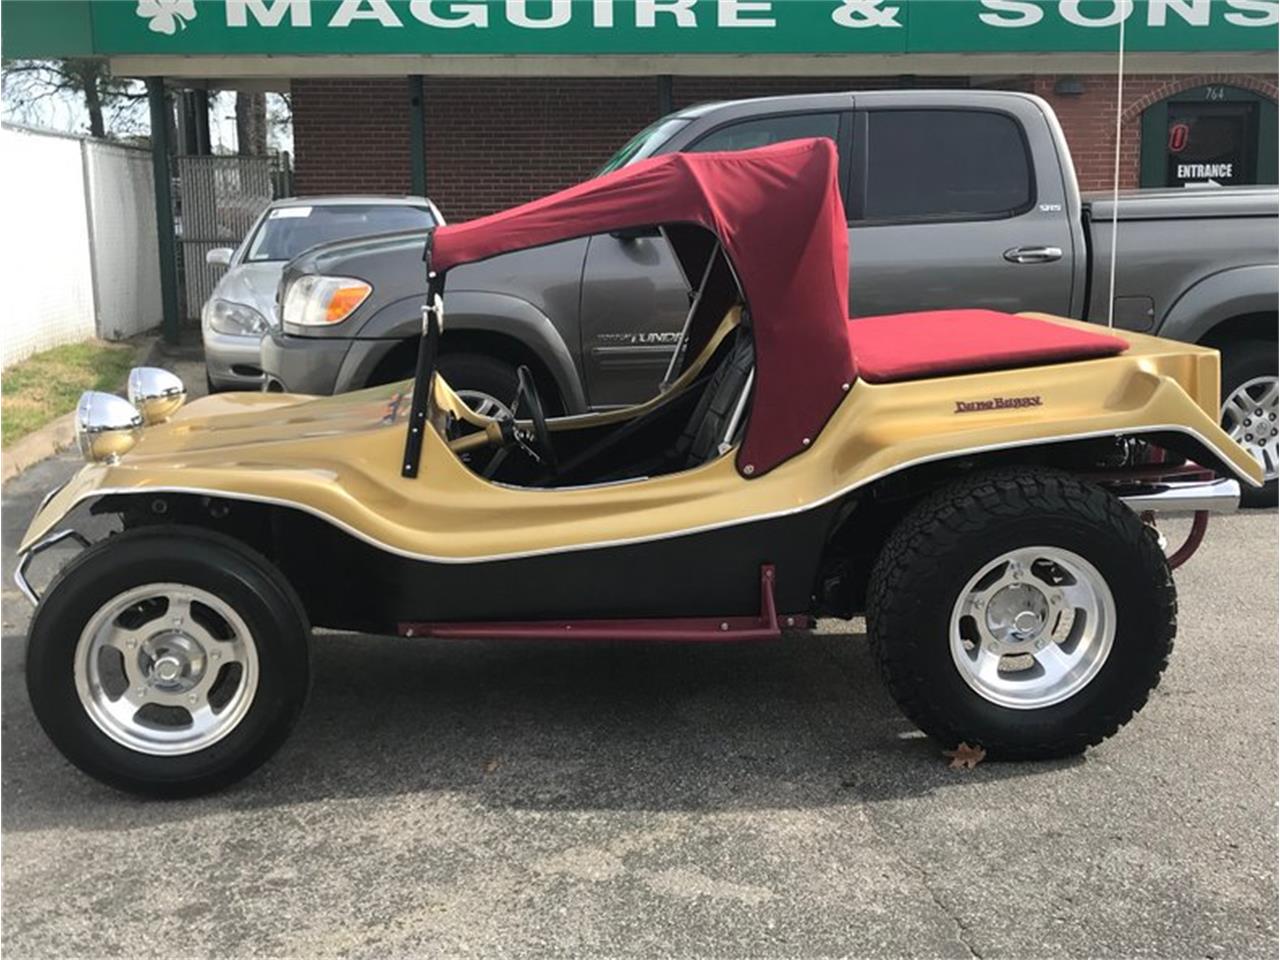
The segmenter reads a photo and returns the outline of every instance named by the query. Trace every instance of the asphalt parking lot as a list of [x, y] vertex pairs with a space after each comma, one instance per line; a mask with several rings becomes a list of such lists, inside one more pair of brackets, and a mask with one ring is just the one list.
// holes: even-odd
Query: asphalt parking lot
[[36, 466], [3, 488], [3, 948], [8, 956], [706, 956], [1028, 956], [1275, 957], [1277, 949], [1277, 555], [1274, 511], [1215, 520], [1204, 549], [1179, 574], [1179, 632], [1173, 663], [1147, 709], [1113, 740], [1072, 762], [984, 765], [957, 772], [896, 711], [874, 674], [860, 623], [826, 623], [823, 635], [750, 646], [593, 645], [430, 642], [325, 634], [315, 637], [313, 696], [293, 737], [269, 766], [224, 794], [186, 802], [147, 802], [116, 793], [80, 775], [54, 752], [32, 718], [21, 674], [28, 607], [12, 586], [13, 550], [42, 493], [78, 466], [69, 455]]

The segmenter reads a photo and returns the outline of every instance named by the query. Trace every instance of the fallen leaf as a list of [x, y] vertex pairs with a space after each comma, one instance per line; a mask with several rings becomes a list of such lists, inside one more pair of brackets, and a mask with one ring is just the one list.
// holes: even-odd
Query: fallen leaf
[[486, 764], [485, 769], [486, 773], [492, 773], [496, 771], [499, 766], [499, 760], [495, 759], [491, 759]]
[[944, 756], [951, 758], [949, 766], [952, 769], [972, 769], [986, 757], [986, 750], [980, 746], [971, 746], [965, 742], [961, 742], [955, 750], [944, 751]]

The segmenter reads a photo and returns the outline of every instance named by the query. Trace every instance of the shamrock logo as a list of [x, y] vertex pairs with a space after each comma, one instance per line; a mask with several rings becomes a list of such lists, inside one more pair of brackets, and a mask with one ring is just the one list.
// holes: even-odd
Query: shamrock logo
[[149, 19], [149, 30], [173, 36], [179, 29], [186, 29], [186, 21], [196, 18], [197, 13], [194, 0], [138, 0], [135, 12], [137, 16]]

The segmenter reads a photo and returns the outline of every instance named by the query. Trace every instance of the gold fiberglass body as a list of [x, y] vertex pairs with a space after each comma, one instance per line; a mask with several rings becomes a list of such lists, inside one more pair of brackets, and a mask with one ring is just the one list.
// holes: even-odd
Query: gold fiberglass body
[[[756, 481], [740, 477], [729, 454], [693, 470], [642, 481], [565, 489], [523, 488], [490, 483], [468, 469], [439, 430], [428, 431], [419, 478], [405, 483], [397, 470], [404, 437], [411, 381], [323, 399], [280, 394], [223, 393], [190, 403], [166, 423], [145, 429], [140, 441], [118, 462], [87, 465], [40, 509], [23, 540], [20, 553], [51, 532], [75, 505], [106, 495], [190, 494], [289, 507], [312, 515], [371, 545], [406, 558], [454, 564], [473, 564], [681, 536], [709, 528], [804, 512], [906, 470], [933, 462], [1083, 439], [1164, 435], [1182, 438], [1198, 460], [1246, 484], [1260, 483], [1258, 465], [1218, 427], [1218, 353], [1211, 349], [1121, 331], [1131, 348], [1118, 357], [880, 385], [856, 381], [830, 422], [806, 452]], [[623, 422], [646, 408], [553, 420], [554, 433]], [[1040, 404], [957, 413], [957, 404], [982, 398], [1040, 396]], [[476, 419], [438, 376], [434, 382], [436, 410], [469, 420]]]
[[[1194, 550], [1208, 513], [1235, 508], [1240, 484], [1261, 484], [1259, 466], [1220, 429], [1217, 352], [1127, 332], [1111, 337], [1070, 319], [963, 312], [848, 322], [835, 153], [825, 140], [739, 153], [657, 159], [476, 224], [441, 229], [427, 241], [429, 292], [416, 379], [332, 398], [226, 393], [183, 405], [181, 385], [157, 371], [135, 371], [128, 401], [94, 394], [80, 405], [81, 447], [92, 462], [42, 504], [20, 547], [19, 585], [38, 605], [28, 645], [28, 686], [37, 715], [62, 752], [89, 773], [126, 789], [177, 794], [214, 788], [261, 764], [286, 734], [303, 699], [310, 625], [417, 636], [658, 640], [768, 639], [826, 616], [865, 614], [877, 661], [902, 709], [930, 735], [1018, 758], [1074, 753], [1112, 733], [1157, 683], [1173, 636], [1174, 593], [1169, 571]], [[660, 222], [690, 282], [691, 310], [662, 389], [648, 404], [597, 415], [546, 420], [532, 373], [522, 369], [513, 415], [490, 420], [469, 410], [434, 371], [448, 267], [519, 246]], [[32, 558], [68, 538], [88, 547], [40, 592], [28, 582]], [[1164, 509], [1196, 513], [1192, 539], [1166, 559], [1150, 519]], [[125, 531], [90, 546], [77, 526], [85, 511], [116, 515]]]

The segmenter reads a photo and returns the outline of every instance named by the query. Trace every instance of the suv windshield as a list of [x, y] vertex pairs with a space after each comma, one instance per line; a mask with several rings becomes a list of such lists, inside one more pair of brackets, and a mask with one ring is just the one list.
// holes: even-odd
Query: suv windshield
[[668, 116], [657, 121], [632, 138], [605, 163], [594, 175], [599, 176], [624, 167], [636, 161], [650, 156], [679, 130], [690, 122], [687, 118]]
[[396, 204], [347, 204], [281, 206], [270, 210], [251, 241], [245, 261], [249, 262], [288, 261], [306, 249], [328, 242], [361, 236], [409, 230], [426, 230], [436, 224], [431, 213], [426, 207]]

